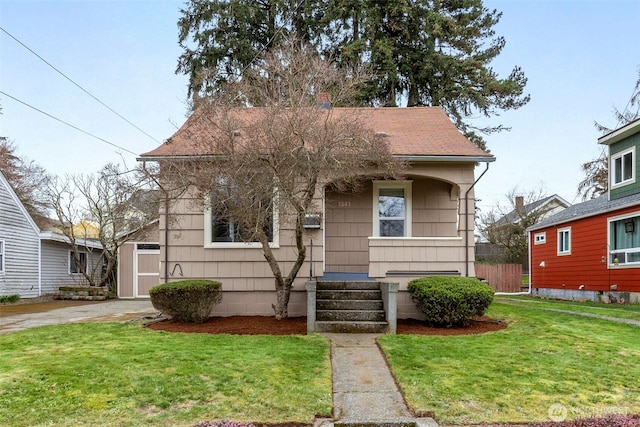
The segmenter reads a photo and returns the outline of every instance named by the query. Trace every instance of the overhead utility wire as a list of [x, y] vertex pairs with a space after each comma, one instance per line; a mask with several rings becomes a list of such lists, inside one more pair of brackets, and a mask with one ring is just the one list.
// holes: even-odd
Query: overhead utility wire
[[50, 114], [12, 96], [1, 90], [0, 89], [0, 94], [4, 95], [9, 98], [45, 115], [55, 120], [68, 126], [85, 134], [108, 144], [114, 147], [136, 156], [139, 154], [136, 153], [102, 138], [95, 135], [76, 126], [69, 123]]
[[10, 37], [50, 67], [57, 72], [66, 79], [110, 111], [145, 135], [150, 138], [157, 143], [160, 144], [160, 142], [155, 138], [127, 119], [112, 108], [107, 105], [95, 96], [89, 92], [65, 74], [43, 58], [38, 54], [2, 27], [0, 25], [0, 30], [1, 30]]

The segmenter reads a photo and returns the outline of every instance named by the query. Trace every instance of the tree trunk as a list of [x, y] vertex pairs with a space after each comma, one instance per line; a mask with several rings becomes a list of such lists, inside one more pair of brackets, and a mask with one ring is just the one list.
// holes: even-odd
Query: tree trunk
[[276, 278], [276, 303], [273, 307], [275, 314], [276, 319], [280, 320], [284, 319], [288, 317], [288, 302], [289, 304], [291, 285], [280, 285]]

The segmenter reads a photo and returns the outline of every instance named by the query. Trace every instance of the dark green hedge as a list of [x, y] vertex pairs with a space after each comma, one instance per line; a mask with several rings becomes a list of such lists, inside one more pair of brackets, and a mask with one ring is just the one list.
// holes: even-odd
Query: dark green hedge
[[208, 319], [215, 305], [219, 303], [222, 299], [221, 283], [209, 280], [183, 280], [185, 281], [172, 282], [153, 287], [149, 292], [154, 308], [178, 321], [196, 323], [203, 323]]
[[483, 315], [493, 300], [494, 290], [486, 284], [475, 278], [446, 276], [432, 276], [409, 281], [408, 288], [413, 300], [421, 312], [425, 314], [427, 323], [432, 326], [449, 327], [467, 325], [473, 317]]

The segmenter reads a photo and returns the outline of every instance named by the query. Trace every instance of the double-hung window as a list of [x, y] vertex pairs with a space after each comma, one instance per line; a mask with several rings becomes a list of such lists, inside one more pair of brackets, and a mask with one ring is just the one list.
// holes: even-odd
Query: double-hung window
[[558, 230], [558, 248], [557, 255], [571, 255], [571, 227], [566, 227], [568, 228], [563, 228]]
[[82, 272], [87, 272], [87, 252], [78, 252], [78, 262], [75, 261], [73, 255], [73, 251], [69, 251], [69, 274], [79, 274]]
[[612, 155], [611, 160], [612, 174], [611, 172], [612, 186], [613, 187], [627, 184], [635, 181], [635, 147]]
[[374, 236], [381, 237], [411, 237], [411, 181], [374, 181]]
[[5, 269], [5, 245], [4, 240], [0, 240], [0, 274], [4, 273]]
[[640, 216], [630, 216], [613, 218], [609, 220], [609, 235], [610, 263], [633, 265], [640, 265]]

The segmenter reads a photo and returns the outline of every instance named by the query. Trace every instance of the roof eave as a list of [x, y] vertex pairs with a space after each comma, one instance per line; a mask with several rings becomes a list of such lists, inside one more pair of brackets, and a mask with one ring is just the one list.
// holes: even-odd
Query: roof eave
[[638, 206], [638, 202], [636, 201], [634, 202], [630, 202], [623, 205], [616, 206], [597, 211], [582, 214], [552, 222], [541, 225], [536, 224], [526, 229], [526, 231], [534, 231], [546, 228], [553, 227], [564, 224], [572, 222], [578, 220], [612, 212], [620, 210], [630, 208], [628, 207]]
[[[70, 239], [66, 236], [50, 231], [41, 232], [39, 236], [41, 241], [43, 240], [56, 242], [63, 243], [70, 245], [72, 244]], [[93, 241], [89, 239], [78, 238], [76, 241], [76, 245], [81, 248], [84, 247], [84, 248], [103, 249], [102, 245], [97, 241]]]
[[640, 132], [640, 119], [636, 119], [636, 120], [624, 126], [613, 131], [608, 134], [598, 138], [598, 143], [605, 145], [610, 145], [626, 138]]
[[493, 162], [496, 160], [495, 156], [475, 156], [453, 155], [395, 155], [403, 160], [410, 162], [470, 162], [474, 163], [481, 162]]
[[[477, 156], [451, 155], [447, 156], [437, 155], [395, 155], [393, 156], [409, 162], [470, 162], [474, 163], [481, 162], [493, 162], [496, 160], [495, 156]], [[202, 160], [215, 158], [215, 155], [165, 155], [157, 155], [149, 156], [144, 155], [137, 157], [136, 161], [154, 161], [156, 162], [170, 159], [177, 160]]]

